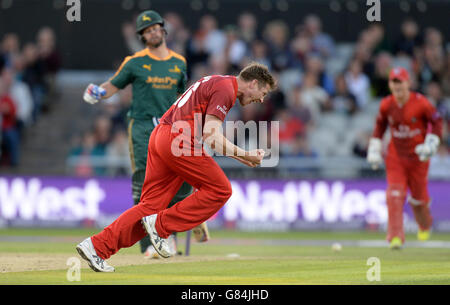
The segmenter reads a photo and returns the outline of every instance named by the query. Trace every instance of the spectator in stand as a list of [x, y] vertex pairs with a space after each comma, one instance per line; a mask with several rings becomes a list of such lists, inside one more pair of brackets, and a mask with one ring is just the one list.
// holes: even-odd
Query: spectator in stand
[[442, 93], [442, 89], [441, 88], [437, 82], [430, 82], [427, 86], [425, 92], [425, 94], [428, 99], [437, 109], [441, 115], [443, 119], [445, 125], [445, 122], [450, 122], [450, 98], [449, 96], [446, 100], [444, 97]]
[[104, 116], [99, 116], [95, 121], [94, 126], [94, 130], [93, 132], [95, 137], [95, 141], [97, 145], [98, 148], [104, 151], [105, 151], [108, 144], [111, 138], [111, 121], [108, 117]]
[[334, 82], [332, 78], [325, 70], [323, 64], [323, 60], [318, 54], [314, 53], [310, 53], [306, 58], [305, 71], [306, 74], [310, 73], [316, 76], [319, 82], [319, 85], [331, 96], [334, 92]]
[[225, 47], [223, 51], [224, 52], [224, 56], [227, 60], [230, 65], [231, 71], [230, 69], [229, 74], [237, 74], [240, 70], [240, 64], [244, 57], [247, 52], [247, 47], [245, 43], [239, 37], [238, 28], [233, 25], [229, 25], [225, 27], [224, 31], [226, 35], [226, 42]]
[[313, 47], [312, 45], [312, 41], [307, 30], [304, 25], [298, 25], [296, 28], [296, 33], [294, 38], [291, 42], [291, 47], [295, 60], [299, 62], [303, 67], [305, 64], [305, 62], [308, 55], [312, 51]]
[[316, 75], [309, 73], [304, 76], [299, 97], [303, 106], [309, 109], [312, 119], [313, 123], [319, 123], [322, 111], [330, 110], [330, 101], [329, 96], [323, 88], [318, 85], [318, 80]]
[[271, 65], [269, 56], [268, 55], [268, 48], [265, 42], [261, 40], [256, 40], [251, 43], [251, 47], [249, 56], [246, 60], [245, 58], [243, 64], [245, 67], [245, 64], [250, 62], [251, 61], [255, 61], [262, 64], [266, 65], [269, 69], [271, 69]]
[[108, 169], [108, 175], [113, 176], [118, 176], [131, 175], [132, 171], [129, 160], [129, 152], [128, 137], [126, 132], [121, 129], [117, 129], [114, 133], [112, 140], [106, 147], [106, 154], [107, 158], [116, 162], [112, 163], [117, 165], [115, 166], [110, 166]]
[[275, 118], [275, 120], [280, 122], [279, 129], [279, 137], [280, 153], [283, 155], [291, 155], [294, 150], [294, 143], [296, 139], [297, 135], [301, 135], [305, 133], [305, 126], [303, 122], [289, 111], [289, 109], [283, 108], [277, 111]]
[[19, 153], [20, 137], [16, 125], [16, 108], [14, 102], [9, 94], [8, 89], [5, 83], [5, 67], [0, 73], [0, 94], [1, 138], [2, 139], [1, 146], [1, 155], [2, 163], [11, 166], [16, 167], [19, 162]]
[[404, 55], [412, 57], [414, 54], [414, 48], [421, 47], [423, 43], [423, 39], [419, 32], [419, 28], [416, 22], [411, 18], [406, 18], [401, 25], [401, 34], [395, 42], [393, 47], [393, 51], [394, 55]]
[[366, 43], [362, 41], [358, 41], [355, 47], [353, 55], [351, 60], [350, 61], [354, 60], [358, 61], [361, 65], [362, 69], [362, 72], [368, 76], [373, 75], [374, 71], [374, 64], [372, 60], [372, 53], [371, 46]]
[[8, 67], [12, 67], [13, 63], [14, 57], [20, 54], [20, 43], [18, 35], [14, 33], [9, 33], [4, 35], [4, 37], [1, 42], [0, 47], [0, 52], [3, 56], [5, 61], [5, 65]]
[[204, 45], [206, 50], [209, 54], [214, 56], [221, 54], [225, 46], [226, 42], [226, 38], [224, 33], [218, 27], [217, 19], [211, 15], [204, 15], [200, 20], [199, 30], [197, 31], [197, 35], [201, 36], [204, 40]]
[[377, 55], [381, 52], [391, 52], [392, 47], [386, 37], [385, 33], [385, 29], [382, 23], [380, 22], [374, 22], [376, 23], [372, 23], [369, 27], [368, 30], [374, 42], [373, 45], [372, 54]]
[[252, 42], [258, 39], [257, 32], [257, 28], [258, 24], [255, 15], [249, 12], [245, 12], [239, 15], [237, 25], [239, 29], [238, 31], [240, 35], [240, 38], [246, 43], [249, 48], [252, 43]]
[[184, 55], [186, 44], [189, 38], [190, 34], [181, 17], [177, 13], [173, 12], [167, 12], [163, 17], [165, 24], [165, 28], [167, 32], [166, 41], [168, 48], [174, 51], [179, 54]]
[[31, 93], [27, 85], [16, 78], [13, 70], [11, 69], [5, 68], [2, 74], [2, 78], [4, 86], [5, 91], [9, 94], [13, 101], [16, 109], [16, 126], [17, 130], [22, 137], [23, 134], [23, 129], [31, 124], [31, 118], [33, 103]]
[[320, 53], [321, 57], [327, 58], [334, 55], [335, 49], [334, 42], [330, 35], [326, 34], [327, 33], [322, 32], [322, 23], [319, 17], [312, 14], [305, 17], [304, 22], [305, 28], [308, 33], [312, 43], [312, 50]]
[[224, 75], [229, 74], [230, 68], [229, 62], [227, 60], [224, 56], [211, 56], [208, 61], [209, 68], [209, 72], [208, 75]]
[[60, 52], [56, 49], [56, 43], [54, 31], [48, 27], [44, 27], [39, 30], [37, 37], [37, 46], [39, 54], [39, 58], [43, 61], [44, 67], [44, 72], [46, 77], [54, 78], [57, 73], [61, 67], [61, 56]]
[[[293, 142], [291, 152], [287, 155], [290, 156], [295, 157], [299, 157], [316, 158], [318, 155], [318, 153], [310, 147], [306, 136], [299, 134], [298, 133], [295, 137]], [[309, 171], [314, 168], [313, 167], [310, 169], [306, 169], [305, 167], [305, 170]]]
[[390, 93], [388, 86], [388, 79], [389, 73], [392, 67], [392, 57], [389, 53], [385, 52], [380, 52], [375, 59], [375, 63], [374, 72], [372, 76], [370, 77], [370, 81], [372, 92], [375, 97], [383, 97], [389, 95]]
[[422, 90], [425, 88], [428, 82], [433, 81], [440, 82], [443, 76], [444, 72], [442, 68], [445, 66], [445, 52], [444, 52], [442, 35], [437, 29], [433, 28], [427, 28], [425, 32], [425, 42], [423, 48], [423, 53], [418, 53], [424, 56], [419, 60], [420, 65], [420, 69], [418, 81]]
[[187, 66], [187, 73], [190, 80], [193, 71], [196, 67], [197, 64], [206, 65], [211, 56], [221, 56], [226, 42], [226, 38], [222, 31], [217, 28], [217, 21], [212, 15], [204, 15], [199, 22], [199, 28], [194, 33], [186, 45], [186, 60], [189, 64]]
[[43, 110], [48, 111], [51, 106], [51, 103], [55, 100], [54, 98], [55, 94], [57, 94], [55, 82], [56, 82], [56, 76], [59, 71], [61, 67], [61, 61], [62, 61], [60, 52], [56, 49], [56, 41], [54, 32], [51, 28], [47, 27], [42, 27], [39, 31], [37, 35], [37, 46], [39, 57], [43, 64], [44, 75], [45, 93], [43, 103]]
[[32, 118], [35, 123], [40, 114], [42, 109], [42, 105], [44, 97], [46, 91], [44, 77], [45, 65], [39, 57], [38, 48], [33, 43], [27, 43], [23, 49], [24, 69], [22, 77], [24, 82], [29, 86], [33, 99], [34, 104]]
[[75, 146], [69, 153], [69, 157], [78, 157], [74, 170], [75, 176], [85, 177], [89, 177], [95, 175], [102, 175], [106, 172], [102, 167], [98, 167], [93, 161], [92, 157], [101, 157], [105, 156], [105, 149], [97, 145], [95, 135], [90, 131], [83, 133], [82, 141]]
[[349, 115], [355, 114], [358, 110], [358, 108], [355, 96], [349, 92], [345, 79], [345, 75], [341, 74], [336, 77], [335, 94], [331, 97], [331, 102], [334, 112]]
[[308, 127], [314, 125], [313, 118], [312, 114], [309, 108], [305, 104], [302, 99], [302, 88], [301, 84], [296, 84], [289, 93], [287, 99], [287, 103], [288, 107], [294, 114], [297, 117]]
[[271, 67], [273, 71], [278, 72], [294, 67], [294, 58], [289, 45], [288, 41], [289, 35], [289, 31], [288, 27], [284, 21], [280, 20], [276, 20], [268, 23], [264, 30], [264, 37], [269, 50], [268, 54], [271, 62]]
[[361, 63], [357, 60], [352, 60], [349, 65], [348, 70], [345, 74], [345, 80], [350, 93], [354, 95], [358, 104], [358, 108], [363, 109], [369, 100], [369, 94], [370, 82], [368, 77], [362, 72], [362, 68]]

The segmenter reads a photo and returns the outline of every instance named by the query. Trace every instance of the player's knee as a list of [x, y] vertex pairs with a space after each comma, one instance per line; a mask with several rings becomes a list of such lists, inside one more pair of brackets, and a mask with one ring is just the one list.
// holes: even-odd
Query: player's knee
[[430, 200], [425, 199], [425, 200], [413, 198], [414, 197], [409, 196], [407, 200], [410, 205], [413, 206], [428, 206], [430, 202]]
[[406, 188], [400, 185], [390, 185], [387, 190], [386, 193], [386, 199], [388, 204], [399, 203], [399, 204], [403, 204], [406, 198]]
[[231, 184], [227, 179], [226, 182], [222, 183], [222, 184], [218, 191], [218, 196], [219, 194], [220, 199], [223, 203], [227, 202], [229, 198], [230, 198], [232, 194], [232, 189]]

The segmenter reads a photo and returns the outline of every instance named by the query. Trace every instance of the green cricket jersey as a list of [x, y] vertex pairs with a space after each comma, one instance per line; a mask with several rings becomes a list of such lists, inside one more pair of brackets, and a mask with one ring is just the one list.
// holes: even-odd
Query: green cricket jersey
[[169, 56], [161, 59], [153, 55], [147, 47], [131, 56], [126, 57], [118, 70], [110, 80], [113, 85], [122, 90], [128, 84], [132, 83], [132, 100], [129, 117], [133, 119], [144, 120], [156, 118], [160, 118], [170, 107], [176, 100], [178, 95], [184, 92], [186, 84], [186, 61], [184, 57], [170, 50], [169, 51]]

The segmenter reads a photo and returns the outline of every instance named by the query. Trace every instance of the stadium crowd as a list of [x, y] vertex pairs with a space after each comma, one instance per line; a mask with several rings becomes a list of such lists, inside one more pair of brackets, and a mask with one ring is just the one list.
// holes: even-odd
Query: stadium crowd
[[8, 33], [3, 36], [0, 42], [0, 121], [1, 130], [0, 141], [1, 145], [0, 154], [0, 166], [9, 166], [14, 167], [18, 166], [20, 158], [20, 146], [25, 134], [24, 131], [36, 123], [42, 112], [48, 111], [51, 106], [56, 91], [55, 84], [55, 77], [61, 67], [61, 56], [56, 47], [56, 41], [54, 31], [48, 27], [39, 28], [34, 42], [28, 42], [22, 46], [19, 36], [14, 33]]
[[[263, 105], [253, 105], [243, 108], [234, 106], [228, 115], [227, 120], [280, 122], [280, 155], [306, 157], [329, 156], [353, 156], [365, 158], [368, 143], [380, 99], [389, 94], [388, 83], [388, 73], [393, 66], [404, 66], [410, 73], [413, 90], [423, 93], [440, 111], [445, 120], [442, 146], [437, 156], [433, 158], [431, 167], [439, 168], [439, 164], [450, 163], [449, 149], [450, 145], [450, 47], [440, 31], [432, 27], [422, 28], [415, 20], [408, 18], [401, 22], [399, 37], [389, 38], [382, 23], [371, 23], [360, 32], [355, 42], [337, 42], [323, 29], [321, 19], [315, 15], [308, 15], [295, 26], [289, 25], [282, 20], [276, 20], [260, 25], [255, 15], [246, 12], [239, 15], [235, 23], [221, 27], [213, 15], [203, 15], [196, 25], [186, 24], [181, 16], [170, 11], [163, 16], [166, 22], [168, 47], [186, 57], [190, 84], [205, 75], [220, 74], [235, 74], [250, 61], [264, 62], [273, 72], [278, 80], [278, 89], [270, 94]], [[40, 36], [51, 36], [48, 28], [40, 30], [36, 43], [26, 44], [20, 52], [18, 38], [11, 34], [4, 37], [0, 46], [7, 69], [3, 69], [1, 83], [8, 85], [8, 78], [15, 80], [31, 98], [10, 98], [1, 90], [3, 147], [9, 156], [10, 162], [16, 162], [14, 145], [20, 137], [12, 134], [19, 134], [20, 129], [36, 120], [45, 104], [44, 97], [51, 86], [51, 78], [59, 67], [59, 57], [54, 52], [54, 39], [45, 39]], [[130, 174], [129, 164], [119, 163], [111, 167], [96, 167], [89, 163], [89, 157], [94, 156], [114, 160], [127, 159], [128, 153], [126, 113], [131, 101], [131, 91], [128, 87], [117, 95], [101, 103], [101, 110], [93, 128], [76, 137], [69, 156], [84, 157], [75, 168], [76, 175], [107, 175]], [[135, 33], [134, 17], [122, 25], [123, 39], [130, 55], [144, 48]], [[11, 99], [15, 102], [17, 110], [11, 112], [11, 105]], [[12, 115], [16, 117], [16, 123], [10, 124]]]
[[[167, 41], [170, 48], [186, 57], [188, 65], [188, 76], [191, 83], [206, 75], [219, 74], [235, 74], [250, 61], [257, 61], [266, 64], [275, 74], [278, 80], [278, 89], [270, 94], [262, 106], [254, 104], [245, 108], [235, 107], [229, 113], [228, 120], [280, 122], [280, 155], [305, 157], [328, 156], [354, 156], [365, 158], [368, 145], [380, 99], [389, 94], [388, 75], [393, 66], [404, 66], [410, 73], [413, 90], [423, 93], [440, 111], [446, 122], [442, 147], [432, 162], [432, 167], [438, 168], [441, 163], [449, 163], [450, 83], [450, 50], [441, 32], [435, 28], [421, 28], [412, 18], [405, 19], [401, 24], [401, 34], [393, 40], [387, 39], [382, 23], [373, 23], [361, 31], [356, 43], [339, 43], [323, 30], [320, 18], [311, 14], [293, 28], [281, 20], [274, 20], [264, 25], [258, 33], [258, 19], [251, 13], [242, 13], [235, 24], [219, 27], [217, 20], [213, 15], [205, 15], [200, 19], [196, 28], [191, 30], [178, 14], [171, 12], [164, 15], [168, 32]], [[88, 148], [92, 146], [90, 136], [98, 134], [100, 129], [108, 129], [110, 141], [106, 145], [101, 138], [96, 147], [101, 147], [101, 155], [126, 155], [125, 122], [122, 118], [131, 97], [127, 89], [114, 101], [104, 103], [104, 111], [98, 121], [105, 121], [104, 127], [96, 126], [83, 141]], [[123, 37], [130, 54], [140, 50], [144, 47], [135, 35], [134, 20], [123, 24]], [[97, 149], [92, 149], [92, 154], [100, 153]], [[109, 116], [110, 124], [105, 122]]]

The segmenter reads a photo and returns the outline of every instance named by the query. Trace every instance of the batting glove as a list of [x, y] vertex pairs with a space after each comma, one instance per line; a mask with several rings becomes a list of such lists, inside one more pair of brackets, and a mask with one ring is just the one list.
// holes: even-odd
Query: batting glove
[[89, 84], [84, 93], [84, 94], [83, 98], [85, 102], [92, 104], [94, 104], [98, 102], [102, 97], [106, 95], [106, 90], [94, 84]]
[[424, 143], [420, 144], [415, 147], [415, 153], [419, 156], [419, 160], [424, 162], [425, 161], [429, 160], [437, 151], [440, 141], [439, 137], [436, 135], [430, 133], [426, 135]]
[[367, 155], [367, 160], [371, 165], [373, 170], [375, 170], [379, 168], [383, 162], [381, 151], [382, 149], [382, 144], [381, 139], [377, 138], [371, 138], [369, 142], [368, 150]]

